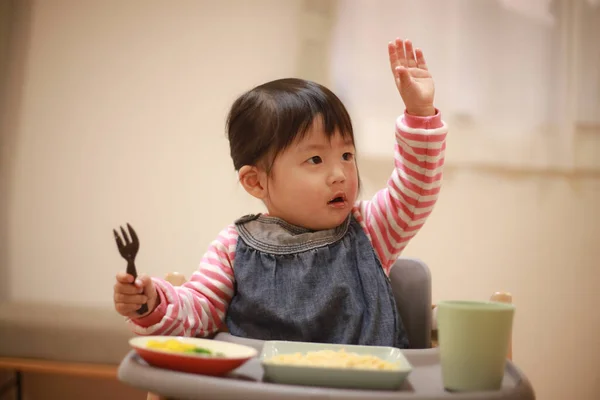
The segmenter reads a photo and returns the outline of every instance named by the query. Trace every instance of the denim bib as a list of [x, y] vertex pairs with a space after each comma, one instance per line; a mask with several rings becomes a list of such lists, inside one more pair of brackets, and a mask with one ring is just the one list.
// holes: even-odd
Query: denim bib
[[351, 214], [342, 225], [333, 229], [315, 232], [289, 224], [281, 219], [260, 214], [243, 217], [235, 222], [239, 235], [234, 261], [235, 291], [227, 312], [226, 323], [230, 333], [236, 336], [265, 340], [281, 340], [349, 344], [389, 346], [408, 348], [408, 339], [397, 309], [389, 280], [385, 274], [371, 243], [360, 225]]

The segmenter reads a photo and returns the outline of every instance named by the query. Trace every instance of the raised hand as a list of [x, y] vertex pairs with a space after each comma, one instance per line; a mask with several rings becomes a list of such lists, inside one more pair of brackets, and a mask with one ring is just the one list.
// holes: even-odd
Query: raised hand
[[435, 88], [433, 79], [427, 67], [422, 51], [419, 49], [414, 50], [412, 42], [408, 40], [403, 40], [398, 38], [388, 44], [388, 49], [391, 69], [395, 80], [396, 85], [405, 105], [407, 112], [412, 115], [421, 116], [430, 116], [435, 114], [435, 109], [433, 104]]

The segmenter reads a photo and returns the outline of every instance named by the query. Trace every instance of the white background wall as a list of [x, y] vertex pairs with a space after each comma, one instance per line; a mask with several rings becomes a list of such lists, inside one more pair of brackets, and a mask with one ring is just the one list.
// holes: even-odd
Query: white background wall
[[[263, 210], [236, 183], [224, 133], [224, 121], [229, 105], [240, 92], [266, 80], [297, 74], [298, 1], [259, 0], [251, 1], [116, 1], [39, 0], [19, 3], [13, 22], [2, 123], [0, 201], [0, 295], [6, 300], [31, 300], [60, 303], [74, 302], [111, 307], [114, 273], [123, 268], [110, 231], [123, 222], [131, 222], [141, 238], [140, 269], [156, 276], [175, 269], [190, 276], [207, 246], [220, 229], [242, 214]], [[517, 307], [514, 336], [514, 359], [532, 380], [540, 399], [594, 399], [600, 391], [600, 320], [596, 305], [600, 254], [600, 179], [592, 172], [587, 177], [523, 172], [466, 170], [449, 166], [441, 198], [428, 223], [404, 253], [427, 261], [433, 272], [435, 301], [448, 298], [487, 298], [495, 290], [512, 291]], [[360, 160], [366, 197], [385, 184], [391, 165], [391, 148], [389, 157]], [[598, 132], [592, 131], [578, 138], [579, 157], [598, 160]], [[45, 380], [37, 381], [49, 386], [45, 393], [62, 390]], [[461, 151], [449, 145], [448, 152]]]

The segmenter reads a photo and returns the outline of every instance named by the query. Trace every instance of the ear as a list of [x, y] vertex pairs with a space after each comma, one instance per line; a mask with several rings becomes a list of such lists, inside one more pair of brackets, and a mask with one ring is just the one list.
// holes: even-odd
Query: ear
[[254, 166], [246, 165], [239, 169], [238, 176], [239, 180], [242, 185], [247, 192], [251, 195], [263, 201], [267, 196], [266, 181], [266, 173], [262, 170]]

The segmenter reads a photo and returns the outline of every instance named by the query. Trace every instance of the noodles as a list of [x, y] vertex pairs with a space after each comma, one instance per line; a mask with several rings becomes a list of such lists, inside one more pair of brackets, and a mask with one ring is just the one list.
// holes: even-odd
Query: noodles
[[354, 353], [345, 351], [345, 348], [338, 351], [324, 350], [307, 352], [306, 354], [299, 353], [276, 355], [264, 361], [267, 363], [282, 365], [288, 365], [318, 367], [334, 368], [353, 369], [386, 370], [399, 370], [399, 363], [393, 363], [372, 355], [361, 355]]

